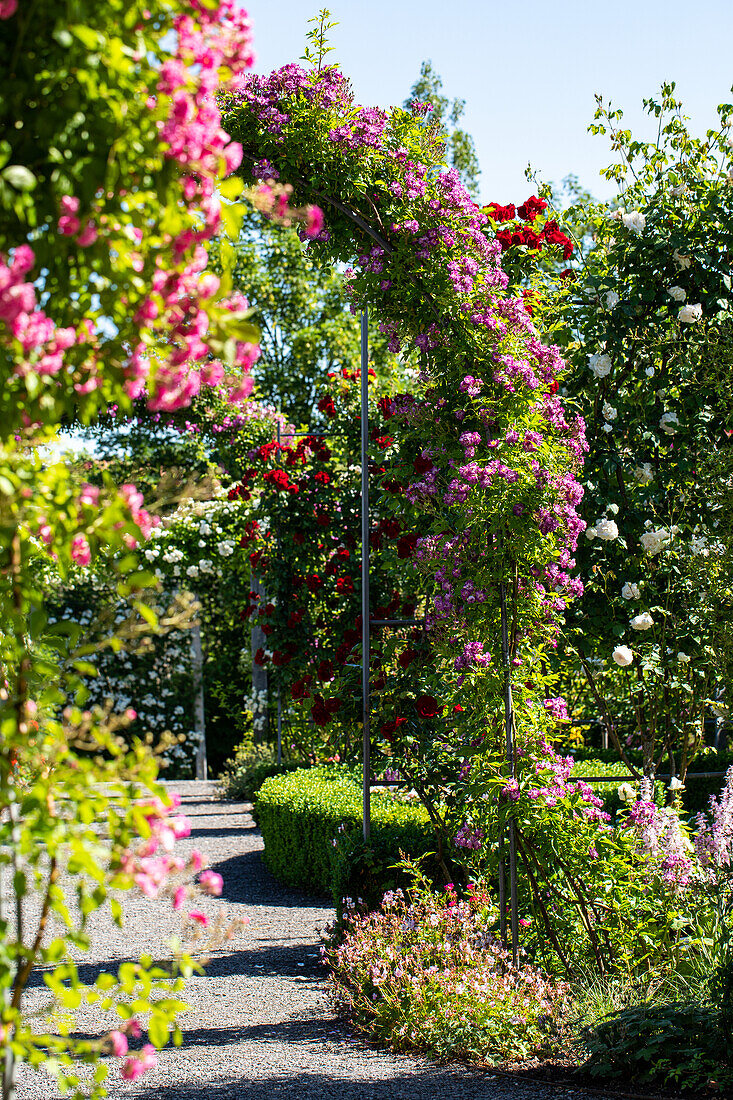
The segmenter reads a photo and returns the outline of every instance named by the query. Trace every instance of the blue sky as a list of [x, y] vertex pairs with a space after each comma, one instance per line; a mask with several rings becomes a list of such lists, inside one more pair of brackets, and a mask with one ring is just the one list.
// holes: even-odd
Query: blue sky
[[[522, 0], [518, 5], [487, 0], [464, 0], [460, 3], [431, 0], [330, 0], [331, 17], [340, 23], [332, 33], [333, 57], [352, 81], [360, 103], [385, 107], [403, 101], [425, 58], [431, 60], [443, 79], [445, 94], [466, 99], [465, 127], [475, 138], [482, 169], [482, 200], [521, 201], [530, 192], [523, 172], [529, 160], [542, 178], [558, 181], [571, 171], [600, 198], [614, 193], [597, 171], [611, 160], [605, 140], [586, 133], [594, 111], [595, 91], [624, 108], [627, 126], [651, 137], [651, 128], [641, 109], [642, 99], [655, 93], [663, 80], [673, 80], [697, 131], [714, 126], [716, 104], [730, 100], [733, 81], [733, 0], [616, 0], [612, 3], [583, 0]], [[259, 72], [299, 59], [303, 49], [307, 19], [316, 13], [319, 0], [244, 0], [253, 19]]]

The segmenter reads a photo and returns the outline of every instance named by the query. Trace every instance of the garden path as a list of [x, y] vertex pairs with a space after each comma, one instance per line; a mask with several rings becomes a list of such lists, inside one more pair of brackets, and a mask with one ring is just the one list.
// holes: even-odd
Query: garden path
[[[246, 804], [217, 802], [215, 785], [189, 782], [170, 785], [182, 794], [183, 810], [192, 822], [192, 836], [181, 844], [183, 849], [200, 848], [206, 859], [225, 879], [222, 899], [206, 898], [202, 905], [212, 916], [224, 906], [231, 917], [248, 917], [250, 922], [234, 941], [214, 953], [203, 977], [192, 978], [185, 996], [192, 1009], [184, 1019], [185, 1038], [182, 1047], [163, 1050], [158, 1067], [130, 1085], [119, 1079], [117, 1060], [112, 1065], [108, 1086], [111, 1097], [147, 1100], [276, 1100], [287, 1097], [305, 1100], [520, 1100], [590, 1100], [603, 1094], [516, 1080], [459, 1067], [439, 1067], [427, 1061], [374, 1050], [350, 1037], [329, 1008], [319, 958], [319, 933], [334, 914], [327, 903], [278, 884], [262, 863], [262, 840]], [[127, 900], [125, 931], [99, 918], [93, 931], [93, 960], [79, 969], [83, 978], [92, 980], [101, 963], [107, 965], [148, 951], [154, 955], [175, 924], [171, 914], [158, 903], [138, 898]], [[23, 1071], [19, 1083], [18, 1100], [50, 1100], [54, 1094], [45, 1075]], [[90, 1034], [99, 1034], [106, 1028], [91, 1012], [80, 1021]], [[30, 996], [41, 1007], [46, 1000], [38, 974]]]

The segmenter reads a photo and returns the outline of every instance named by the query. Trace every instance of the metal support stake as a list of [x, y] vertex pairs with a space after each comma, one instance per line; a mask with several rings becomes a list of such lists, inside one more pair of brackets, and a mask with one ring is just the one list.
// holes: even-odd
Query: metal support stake
[[278, 685], [277, 694], [277, 762], [279, 766], [282, 762], [282, 710], [281, 689]]
[[362, 574], [361, 608], [362, 614], [362, 713], [363, 735], [363, 834], [365, 842], [369, 840], [371, 820], [370, 795], [371, 766], [370, 759], [370, 690], [369, 677], [370, 655], [369, 541], [368, 422], [368, 311], [365, 307], [361, 317], [361, 530], [362, 552], [361, 570]]
[[203, 673], [203, 657], [200, 624], [195, 622], [191, 631], [191, 644], [194, 704], [194, 727], [198, 737], [195, 761], [195, 779], [200, 780], [207, 780], [207, 758], [205, 730], [204, 684]]
[[[508, 623], [506, 603], [506, 590], [503, 580], [500, 585], [501, 631], [502, 660], [504, 672], [504, 686], [506, 757], [510, 770], [511, 777], [515, 778], [516, 769], [514, 747], [514, 719], [511, 680], [511, 670], [508, 633]], [[509, 866], [512, 956], [514, 966], [518, 966], [518, 907], [516, 833], [515, 821], [510, 817], [508, 828], [509, 850]], [[503, 879], [503, 866], [500, 873], [500, 884]]]

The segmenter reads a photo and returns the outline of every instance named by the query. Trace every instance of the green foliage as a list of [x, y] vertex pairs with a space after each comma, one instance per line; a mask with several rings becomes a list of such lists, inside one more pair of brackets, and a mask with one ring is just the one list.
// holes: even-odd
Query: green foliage
[[622, 1078], [643, 1084], [653, 1083], [658, 1086], [672, 1086], [684, 1091], [698, 1091], [713, 1083], [716, 1087], [724, 1090], [733, 1083], [733, 1067], [721, 1059], [726, 1043], [719, 1012], [712, 1006], [680, 1002], [668, 1004], [645, 1004], [624, 1009], [600, 1020], [582, 1033], [589, 1055], [586, 1067], [593, 1077]]
[[278, 765], [274, 748], [268, 744], [254, 744], [249, 740], [243, 742], [237, 749], [233, 757], [224, 766], [220, 778], [222, 797], [232, 800], [253, 801], [266, 779], [293, 771], [299, 767], [298, 763], [286, 760]]
[[361, 840], [362, 820], [362, 793], [359, 773], [342, 767], [316, 767], [265, 780], [257, 796], [256, 813], [265, 844], [265, 860], [270, 870], [284, 882], [323, 894], [331, 893], [339, 910], [346, 891], [372, 905], [378, 902], [385, 890], [395, 885], [400, 877], [392, 867], [402, 858], [401, 853], [416, 857], [434, 849], [435, 842], [427, 815], [423, 809], [388, 792], [373, 791], [371, 839], [366, 848]]

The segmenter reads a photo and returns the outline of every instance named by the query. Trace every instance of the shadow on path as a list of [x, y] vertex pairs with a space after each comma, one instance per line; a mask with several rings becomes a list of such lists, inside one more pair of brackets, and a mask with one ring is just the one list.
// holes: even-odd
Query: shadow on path
[[281, 883], [272, 876], [264, 862], [261, 851], [250, 850], [215, 863], [212, 867], [224, 878], [224, 888], [222, 898], [227, 901], [242, 904], [298, 909], [311, 908], [315, 909], [332, 908], [332, 898], [304, 893]]

